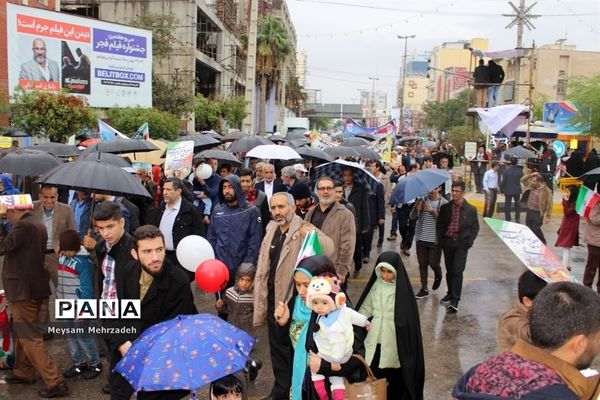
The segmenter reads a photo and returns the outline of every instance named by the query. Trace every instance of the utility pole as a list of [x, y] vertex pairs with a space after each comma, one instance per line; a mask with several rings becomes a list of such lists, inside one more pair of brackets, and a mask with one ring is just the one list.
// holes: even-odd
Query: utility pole
[[375, 107], [375, 81], [379, 80], [379, 78], [375, 77], [369, 77], [368, 79], [372, 81], [372, 90], [370, 98], [371, 107], [371, 111], [370, 115], [371, 119], [370, 124], [372, 125], [374, 121]]
[[[515, 13], [513, 14], [502, 14], [502, 16], [511, 17], [514, 19], [504, 28], [509, 29], [516, 25], [517, 27], [517, 43], [516, 48], [521, 50], [522, 45], [524, 26], [531, 30], [535, 29], [535, 27], [530, 20], [540, 17], [541, 15], [530, 14], [531, 9], [538, 3], [536, 2], [526, 7], [525, 0], [519, 0], [519, 7], [515, 6], [510, 0], [509, 3]], [[519, 93], [521, 62], [521, 57], [517, 57], [514, 90], [514, 96], [515, 102], [519, 102]]]
[[258, 0], [251, 0], [250, 9], [250, 14], [248, 32], [248, 46], [247, 51], [245, 92], [246, 110], [247, 115], [242, 124], [242, 131], [251, 135], [255, 133], [254, 121], [255, 101], [256, 75], [256, 64], [258, 17]]
[[398, 39], [404, 40], [404, 52], [403, 59], [402, 76], [401, 85], [400, 102], [399, 107], [400, 105], [400, 115], [399, 132], [402, 132], [404, 121], [404, 115], [403, 111], [404, 105], [404, 98], [405, 84], [406, 72], [407, 50], [407, 40], [417, 37], [414, 34], [412, 35], [405, 36], [397, 35]]

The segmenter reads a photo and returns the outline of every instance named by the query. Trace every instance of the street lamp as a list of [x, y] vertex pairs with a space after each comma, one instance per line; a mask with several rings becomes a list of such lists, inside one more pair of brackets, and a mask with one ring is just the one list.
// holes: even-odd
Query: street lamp
[[375, 101], [375, 81], [379, 80], [379, 78], [375, 77], [368, 77], [368, 79], [372, 81], [372, 86], [371, 99], [371, 124], [373, 124], [374, 117]]
[[414, 34], [412, 35], [407, 35], [405, 36], [397, 35], [398, 39], [404, 40], [404, 54], [403, 59], [402, 78], [401, 82], [400, 105], [400, 123], [399, 130], [401, 131], [403, 127], [404, 121], [403, 117], [404, 97], [405, 86], [406, 70], [407, 48], [407, 40], [417, 37]]

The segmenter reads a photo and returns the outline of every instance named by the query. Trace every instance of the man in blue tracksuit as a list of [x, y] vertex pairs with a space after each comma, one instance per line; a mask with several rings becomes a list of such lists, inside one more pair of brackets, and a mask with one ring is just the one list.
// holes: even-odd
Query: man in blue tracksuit
[[[262, 224], [260, 210], [247, 202], [240, 184], [239, 176], [233, 175], [228, 175], [221, 180], [219, 188], [219, 204], [213, 207], [207, 238], [214, 250], [215, 258], [226, 264], [229, 270], [229, 281], [220, 294], [222, 298], [226, 289], [234, 284], [236, 270], [241, 263], [250, 263], [256, 265], [262, 238]], [[226, 320], [228, 315], [220, 312], [219, 316]]]

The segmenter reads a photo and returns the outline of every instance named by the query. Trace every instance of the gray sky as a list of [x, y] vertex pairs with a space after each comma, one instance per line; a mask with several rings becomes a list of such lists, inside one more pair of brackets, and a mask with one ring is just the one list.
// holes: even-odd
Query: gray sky
[[[490, 39], [490, 50], [504, 50], [516, 47], [516, 28], [504, 29], [511, 19], [500, 14], [514, 14], [507, 0], [438, 0], [409, 2], [397, 0], [286, 0], [297, 35], [297, 51], [304, 50], [308, 56], [307, 88], [322, 89], [322, 102], [333, 102], [358, 103], [359, 93], [357, 89], [372, 90], [372, 82], [367, 77], [379, 77], [375, 89], [388, 92], [388, 107], [393, 106], [393, 98], [401, 67], [404, 41], [397, 39], [397, 35], [416, 35], [415, 39], [408, 39], [408, 55], [419, 55], [442, 43], [481, 37]], [[600, 51], [600, 0], [538, 0], [530, 13], [543, 15], [531, 21], [537, 29], [530, 31], [525, 29], [523, 45], [529, 47], [534, 39], [537, 46], [553, 43], [558, 39], [567, 37], [567, 44], [575, 44], [578, 50]], [[527, 5], [533, 4], [534, 0], [526, 0]], [[512, 0], [516, 6], [520, 0]]]

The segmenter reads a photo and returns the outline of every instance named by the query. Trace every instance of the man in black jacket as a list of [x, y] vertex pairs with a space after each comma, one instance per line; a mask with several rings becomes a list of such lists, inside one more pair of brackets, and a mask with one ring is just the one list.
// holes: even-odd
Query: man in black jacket
[[[121, 325], [135, 328], [135, 333], [118, 335], [114, 336], [115, 348], [114, 357], [118, 360], [126, 354], [135, 339], [140, 336], [142, 332], [153, 325], [172, 319], [179, 315], [197, 314], [190, 285], [186, 275], [165, 257], [165, 242], [163, 234], [157, 227], [150, 225], [144, 225], [136, 230], [133, 237], [133, 248], [130, 253], [134, 260], [125, 267], [125, 273], [119, 275], [117, 284], [119, 299], [141, 299], [141, 318], [134, 320], [120, 320]], [[119, 374], [115, 372], [111, 375], [110, 382], [111, 400], [130, 399], [134, 391], [130, 384]], [[185, 397], [190, 392], [183, 390], [138, 392], [137, 399], [150, 399], [173, 400]]]
[[452, 201], [442, 206], [440, 210], [436, 225], [438, 240], [443, 252], [447, 272], [446, 279], [448, 291], [440, 303], [448, 306], [448, 312], [457, 312], [462, 290], [463, 274], [466, 264], [468, 251], [472, 246], [479, 231], [479, 224], [476, 208], [464, 200], [465, 184], [461, 181], [454, 181], [452, 185]]
[[[350, 167], [342, 169], [342, 174], [344, 186], [344, 196], [355, 208], [358, 220], [358, 226], [357, 235], [360, 235], [361, 240], [357, 240], [354, 253], [354, 257], [355, 271], [354, 275], [358, 275], [358, 271], [362, 268], [362, 247], [361, 245], [363, 236], [368, 234], [370, 227], [370, 220], [368, 200], [368, 192], [362, 185], [355, 182], [354, 179], [354, 170]], [[369, 259], [366, 259], [365, 263], [367, 263]]]
[[476, 92], [476, 106], [481, 108], [486, 106], [485, 105], [488, 93], [488, 87], [490, 80], [490, 68], [484, 64], [484, 60], [480, 58], [478, 66], [475, 69], [473, 75], [474, 81], [474, 85]]
[[500, 87], [504, 79], [505, 74], [503, 68], [492, 60], [491, 59], [488, 63], [490, 81], [490, 85], [488, 89], [488, 107], [492, 107], [500, 105], [500, 100], [499, 95], [500, 91]]
[[195, 206], [191, 203], [181, 196], [184, 189], [184, 184], [179, 178], [168, 178], [163, 185], [163, 193], [164, 202], [162, 202], [153, 225], [159, 227], [165, 238], [165, 244], [166, 256], [169, 261], [180, 268], [187, 274], [190, 281], [194, 280], [194, 273], [183, 268], [179, 263], [176, 256], [176, 252], [177, 246], [182, 239], [189, 235], [194, 235], [205, 236], [205, 229], [201, 214]]
[[504, 209], [506, 221], [511, 221], [511, 203], [514, 202], [515, 216], [515, 222], [520, 224], [520, 197], [522, 191], [520, 181], [523, 175], [522, 167], [517, 166], [518, 160], [515, 158], [511, 158], [511, 167], [505, 170], [500, 181], [500, 189], [505, 197]]

